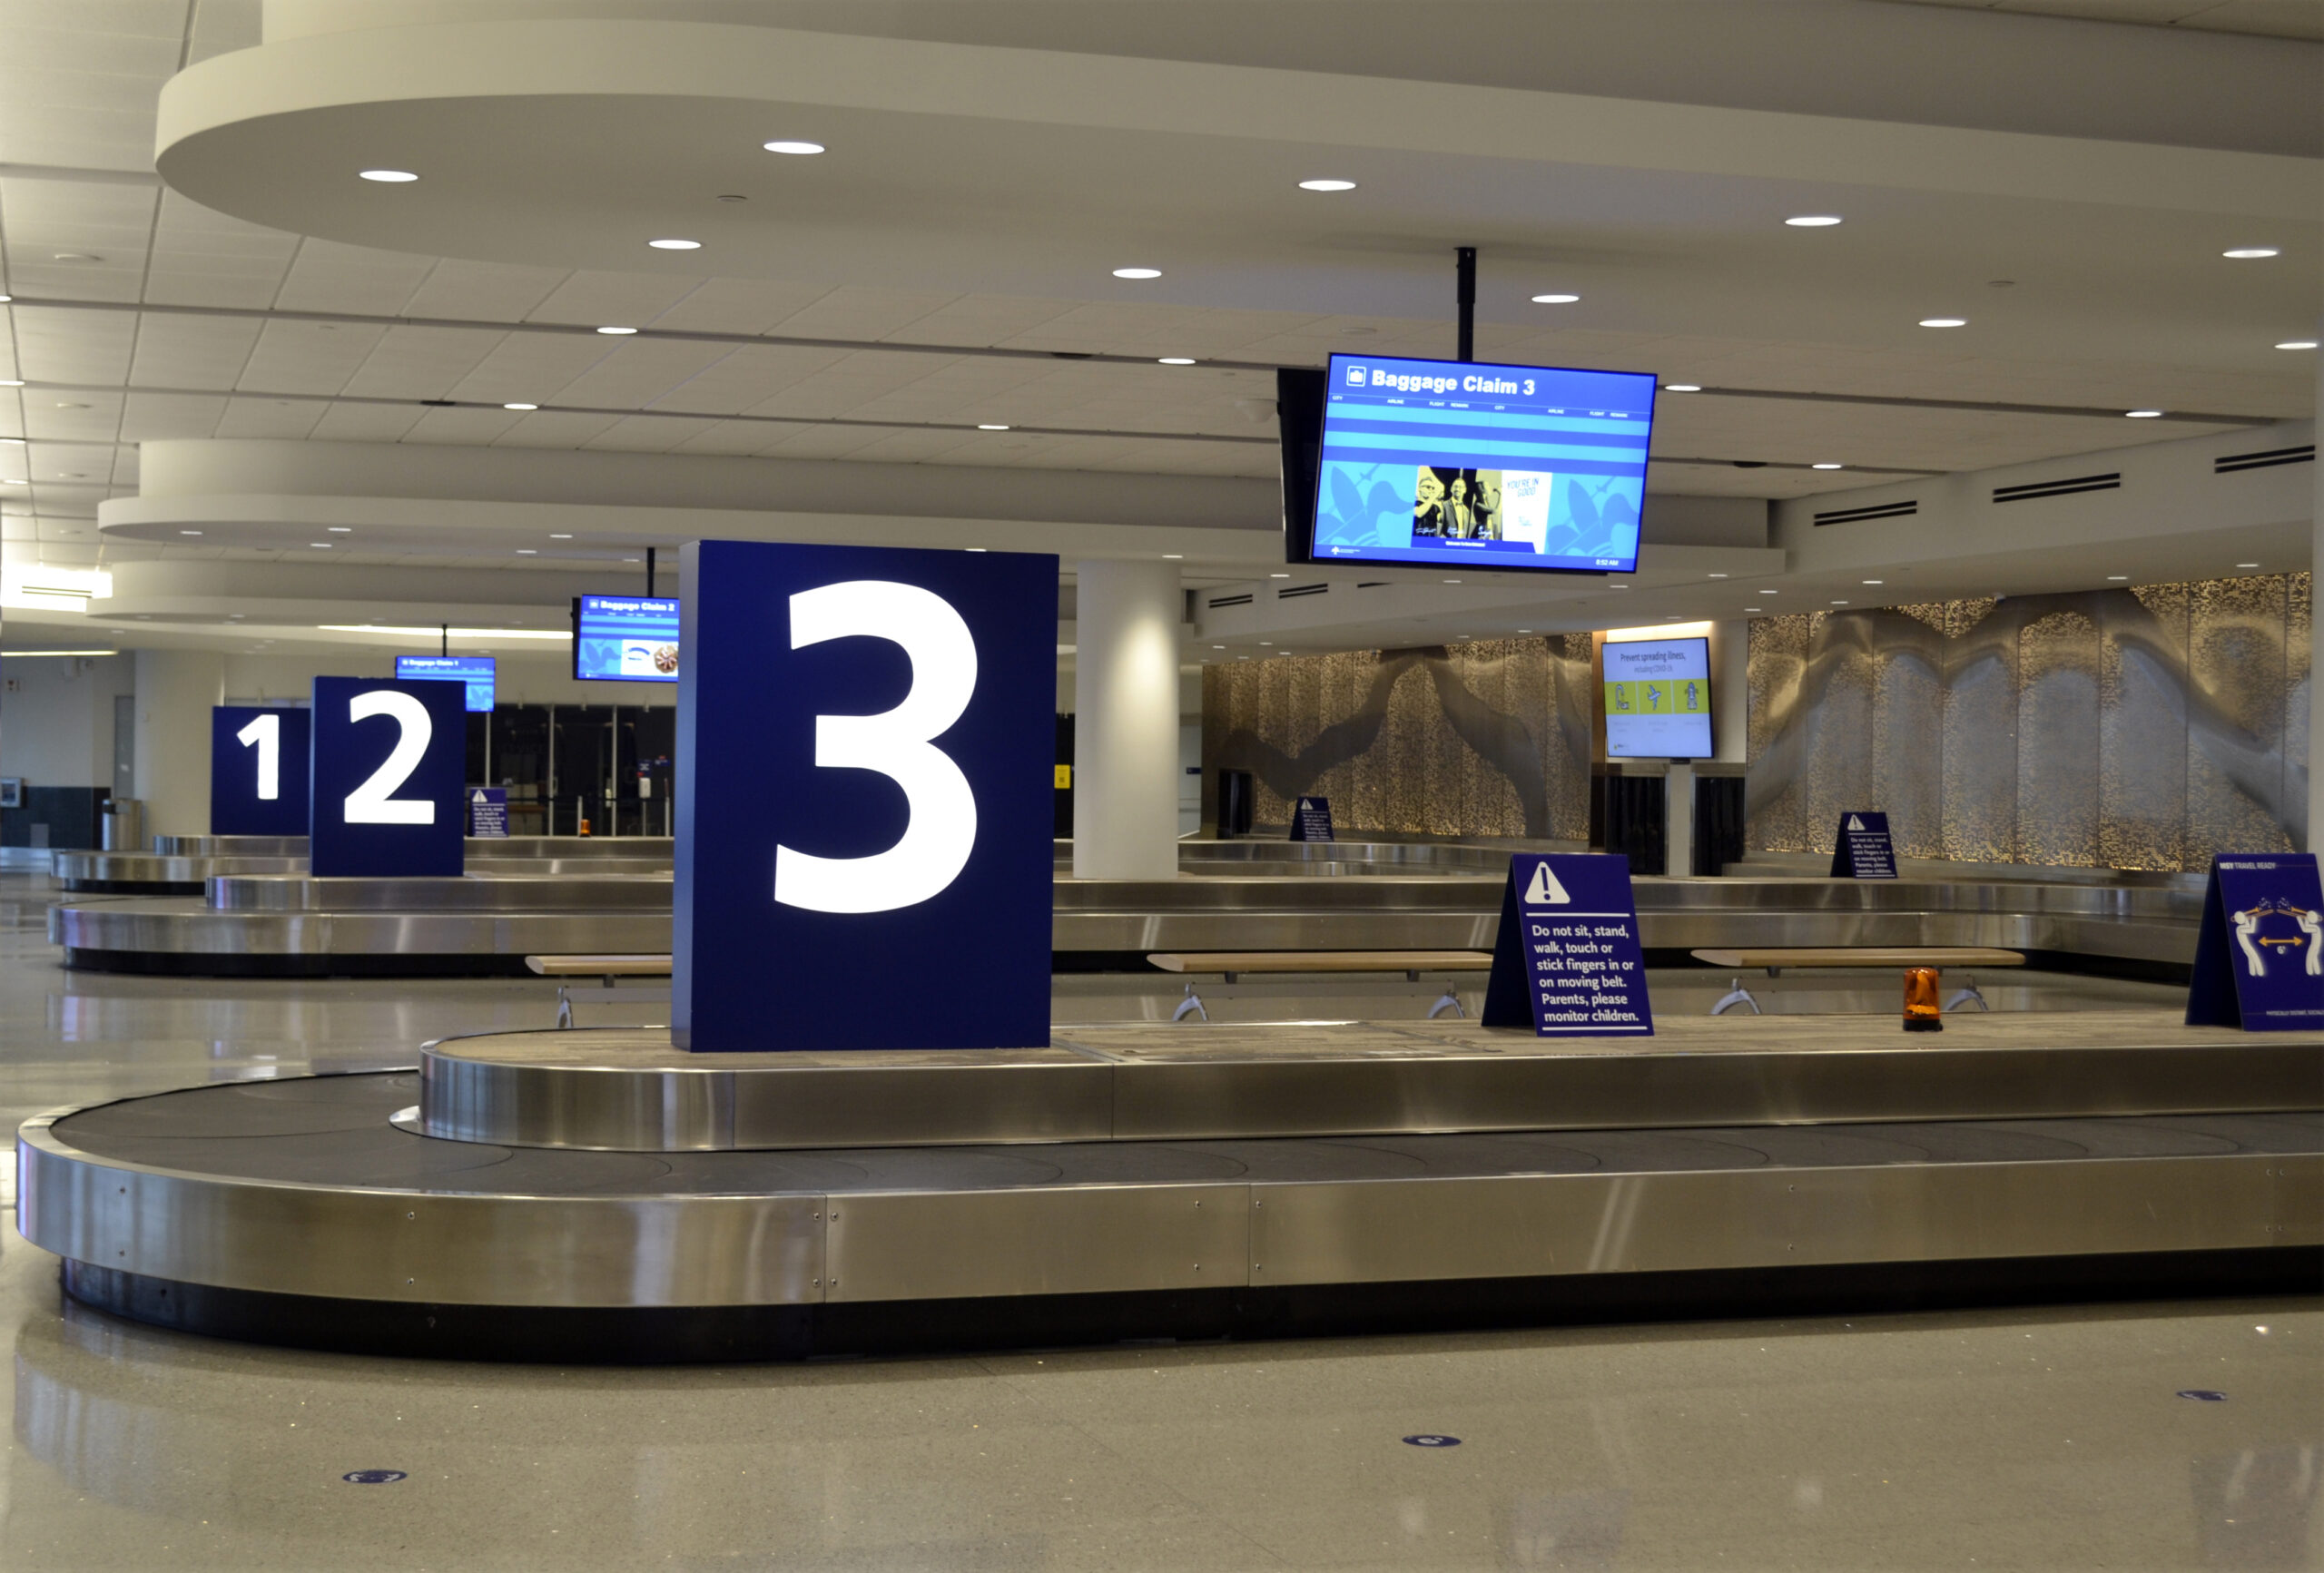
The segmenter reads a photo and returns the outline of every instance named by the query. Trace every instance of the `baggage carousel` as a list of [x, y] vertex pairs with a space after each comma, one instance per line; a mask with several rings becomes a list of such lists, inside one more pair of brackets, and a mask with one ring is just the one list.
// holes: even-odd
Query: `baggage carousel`
[[1078, 1028], [1018, 1052], [684, 1055], [637, 1030], [503, 1034], [428, 1045], [415, 1070], [212, 1086], [43, 1116], [19, 1133], [19, 1214], [26, 1238], [64, 1258], [66, 1292], [98, 1309], [187, 1331], [321, 1347], [528, 1360], [727, 1360], [1116, 1338], [1166, 1339], [2113, 1294], [2313, 1288], [2324, 1253], [2324, 1035], [2196, 1029], [2154, 1010], [1951, 1018], [1942, 1038], [1905, 1038], [1892, 1018], [1682, 1019], [1650, 1038], [1547, 1040], [1461, 1022]]
[[[207, 880], [203, 897], [100, 897], [62, 903], [50, 910], [49, 936], [73, 968], [181, 975], [314, 977], [516, 975], [526, 954], [667, 953], [672, 948], [671, 881], [665, 863], [627, 873], [636, 860], [606, 857], [592, 849], [586, 864], [560, 850], [536, 859], [478, 860], [461, 879], [326, 880], [293, 873], [221, 873]], [[1927, 945], [1997, 947], [2027, 952], [2037, 966], [2104, 968], [2181, 978], [2191, 960], [2201, 889], [2081, 882], [1642, 878], [1634, 885], [1649, 961], [1686, 966], [1694, 948]], [[1237, 873], [1164, 880], [1055, 880], [1052, 949], [1062, 969], [1141, 969], [1153, 951], [1490, 949], [1498, 926], [1503, 876], [1466, 870], [1331, 877], [1259, 865]]]
[[[306, 837], [228, 837], [155, 836], [151, 852], [61, 850], [51, 854], [51, 875], [74, 893], [202, 896], [210, 878], [223, 875], [302, 874], [307, 871], [308, 844]], [[477, 873], [548, 873], [603, 871], [610, 865], [625, 870], [666, 871], [672, 863], [674, 842], [668, 838], [542, 837], [469, 838], [465, 844], [465, 865]]]

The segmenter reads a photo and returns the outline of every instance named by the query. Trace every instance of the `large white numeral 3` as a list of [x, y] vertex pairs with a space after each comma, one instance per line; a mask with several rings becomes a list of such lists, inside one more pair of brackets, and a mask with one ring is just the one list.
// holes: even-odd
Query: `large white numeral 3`
[[236, 734], [237, 740], [246, 747], [255, 745], [257, 752], [257, 798], [262, 801], [279, 800], [280, 715], [266, 713], [255, 718]]
[[791, 595], [791, 644], [793, 649], [844, 636], [871, 636], [898, 644], [911, 659], [911, 686], [895, 709], [875, 715], [817, 715], [815, 762], [818, 768], [872, 770], [895, 780], [906, 796], [908, 819], [902, 837], [887, 851], [859, 858], [826, 859], [778, 846], [773, 898], [780, 903], [822, 912], [877, 912], [917, 905], [941, 892], [958, 877], [970, 855], [977, 831], [977, 810], [970, 786], [954, 761], [931, 742], [957, 722], [969, 704], [978, 676], [977, 649], [968, 627], [951, 605], [926, 589], [894, 582], [852, 580]]
[[397, 799], [391, 795], [406, 782], [421, 762], [432, 736], [432, 723], [424, 704], [414, 695], [385, 689], [357, 694], [350, 702], [350, 723], [383, 714], [394, 718], [401, 728], [398, 742], [379, 768], [344, 800], [344, 819], [347, 823], [429, 824], [435, 821], [436, 804], [426, 799]]

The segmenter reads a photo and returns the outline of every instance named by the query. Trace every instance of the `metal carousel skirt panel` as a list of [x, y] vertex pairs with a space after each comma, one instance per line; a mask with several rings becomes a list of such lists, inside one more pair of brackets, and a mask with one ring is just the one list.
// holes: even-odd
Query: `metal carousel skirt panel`
[[1064, 1300], [1127, 1296], [1189, 1330], [1272, 1295], [1408, 1285], [2143, 1257], [2312, 1264], [2324, 1238], [2324, 1116], [2313, 1112], [1311, 1138], [641, 1154], [526, 1148], [433, 1139], [389, 1123], [419, 1092], [406, 1072], [232, 1084], [170, 1093], [31, 1120], [19, 1135], [20, 1213], [28, 1240], [67, 1259], [66, 1286], [94, 1304], [202, 1332], [340, 1319], [349, 1327], [446, 1315], [507, 1322], [539, 1311], [649, 1313], [916, 1307], [921, 1342], [945, 1342], [949, 1308], [996, 1300], [1022, 1305], [1030, 1329]]

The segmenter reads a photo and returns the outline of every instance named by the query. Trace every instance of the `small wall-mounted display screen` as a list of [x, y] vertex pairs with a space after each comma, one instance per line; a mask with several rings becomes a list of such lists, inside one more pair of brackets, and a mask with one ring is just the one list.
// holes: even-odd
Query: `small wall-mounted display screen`
[[680, 601], [675, 598], [601, 595], [582, 595], [575, 601], [574, 676], [580, 680], [674, 683], [679, 678]]
[[1604, 573], [1635, 571], [1657, 379], [1648, 374], [1332, 355], [1327, 370], [1309, 561]]
[[1700, 759], [1713, 757], [1708, 638], [1697, 637], [1609, 642], [1601, 645], [1607, 750], [1609, 758]]
[[490, 713], [495, 706], [496, 658], [487, 656], [397, 656], [395, 675], [398, 681], [417, 680], [459, 681], [465, 684], [465, 710], [471, 713]]

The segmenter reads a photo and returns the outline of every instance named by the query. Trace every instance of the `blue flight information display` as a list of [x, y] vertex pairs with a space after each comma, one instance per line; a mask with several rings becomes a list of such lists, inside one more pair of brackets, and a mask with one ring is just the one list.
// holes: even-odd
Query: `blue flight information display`
[[465, 710], [469, 713], [489, 713], [495, 708], [496, 658], [487, 656], [397, 656], [395, 676], [399, 682], [426, 680], [458, 681], [465, 683]]
[[680, 601], [676, 598], [599, 595], [582, 595], [575, 603], [575, 677], [581, 680], [676, 683], [679, 678]]
[[1328, 366], [1311, 556], [1313, 561], [1604, 573], [1635, 571], [1657, 378], [1647, 374], [1334, 355]]

